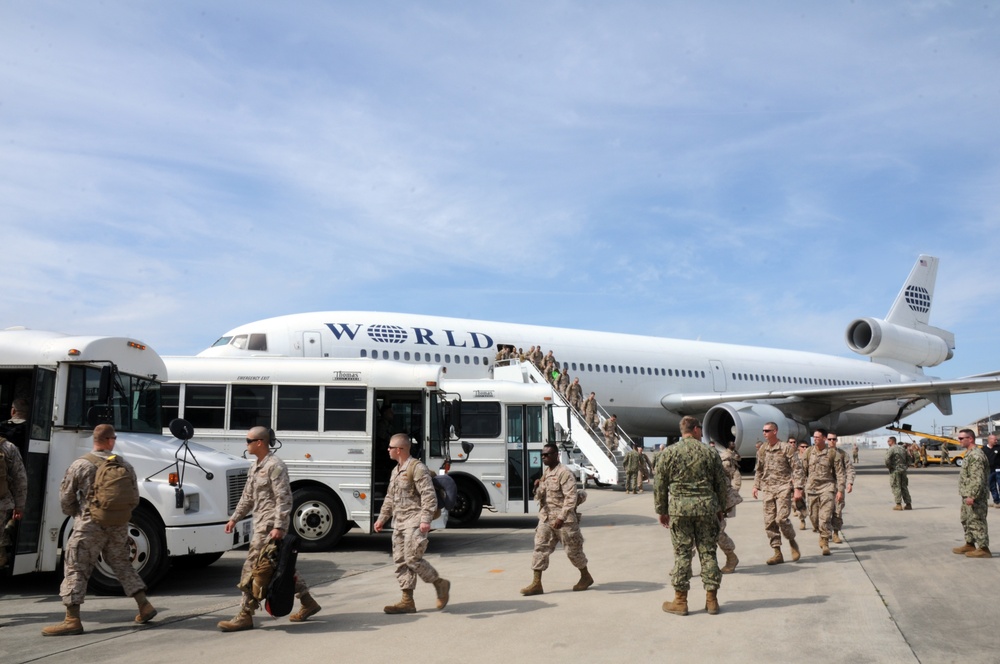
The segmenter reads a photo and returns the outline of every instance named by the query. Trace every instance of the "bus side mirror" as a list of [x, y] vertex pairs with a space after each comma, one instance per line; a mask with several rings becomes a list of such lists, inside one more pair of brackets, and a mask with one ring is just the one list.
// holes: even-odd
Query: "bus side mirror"
[[112, 397], [113, 383], [113, 369], [111, 365], [103, 365], [101, 370], [98, 389], [97, 402], [100, 404], [106, 404], [110, 402]]
[[112, 407], [108, 405], [96, 405], [89, 408], [87, 412], [87, 418], [88, 426], [92, 428], [100, 424], [113, 424], [114, 420]]
[[461, 446], [466, 459], [469, 457], [475, 445], [467, 441], [462, 441]]

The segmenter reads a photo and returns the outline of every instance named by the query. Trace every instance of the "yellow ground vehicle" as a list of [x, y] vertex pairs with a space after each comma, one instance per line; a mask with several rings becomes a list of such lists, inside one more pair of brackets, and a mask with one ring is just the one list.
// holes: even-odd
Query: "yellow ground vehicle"
[[907, 424], [900, 427], [885, 427], [889, 430], [911, 437], [911, 441], [903, 440], [899, 442], [907, 444], [925, 439], [928, 441], [924, 443], [927, 453], [927, 464], [942, 464], [942, 447], [946, 447], [948, 454], [948, 464], [961, 467], [963, 462], [966, 451], [956, 439], [923, 432], [913, 431]]

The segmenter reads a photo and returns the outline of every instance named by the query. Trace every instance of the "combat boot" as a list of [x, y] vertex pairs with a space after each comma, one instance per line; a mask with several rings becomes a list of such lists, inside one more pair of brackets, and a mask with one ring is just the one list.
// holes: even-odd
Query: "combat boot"
[[300, 610], [289, 616], [289, 620], [293, 622], [303, 622], [320, 611], [321, 607], [307, 591], [300, 596]]
[[66, 608], [66, 614], [62, 623], [43, 628], [42, 632], [42, 636], [78, 635], [84, 632], [81, 621], [79, 617], [79, 605], [68, 605]]
[[957, 554], [962, 555], [966, 554], [975, 550], [976, 548], [973, 544], [965, 543], [964, 545], [959, 547], [953, 548], [953, 553]]
[[138, 591], [132, 596], [135, 600], [138, 606], [139, 612], [135, 617], [135, 622], [141, 624], [146, 624], [157, 615], [157, 611], [148, 600], [144, 591]]
[[579, 581], [572, 588], [573, 591], [583, 591], [590, 587], [594, 582], [594, 580], [585, 566], [579, 571], [581, 572]]
[[416, 609], [413, 598], [413, 589], [404, 589], [402, 592], [402, 598], [397, 604], [385, 606], [383, 610], [387, 614], [398, 614], [415, 613]]
[[231, 620], [225, 621], [220, 621], [217, 625], [218, 629], [223, 632], [234, 632], [254, 629], [253, 611], [243, 607], [238, 614]]
[[800, 530], [805, 530], [806, 528], [805, 520], [804, 518], [800, 518]]
[[774, 555], [769, 559], [766, 562], [767, 565], [774, 565], [783, 563], [784, 561], [782, 553], [780, 547], [773, 547]]
[[717, 596], [717, 590], [706, 590], [706, 610], [708, 614], [715, 615], [719, 613], [719, 606]]
[[839, 533], [838, 531], [834, 531], [832, 539], [833, 543], [838, 544], [842, 543], [842, 539], [840, 538]]
[[789, 543], [791, 550], [791, 560], [796, 563], [800, 558], [800, 550], [796, 540], [792, 538]]
[[543, 594], [544, 590], [543, 589], [541, 579], [542, 575], [542, 570], [534, 570], [534, 577], [531, 584], [520, 590], [520, 593], [525, 596], [530, 596]]
[[966, 553], [965, 556], [972, 558], [991, 558], [992, 556], [991, 551], [986, 547], [982, 547]]
[[721, 573], [726, 574], [733, 573], [735, 570], [739, 562], [739, 560], [735, 552], [726, 552], [726, 562], [725, 566], [720, 569]]
[[822, 555], [827, 556], [831, 554], [828, 544], [828, 540], [824, 537], [820, 537], [819, 544], [821, 549]]
[[441, 609], [445, 608], [449, 600], [450, 581], [440, 578], [433, 582], [436, 592], [437, 599], [436, 606], [437, 609]]
[[893, 510], [896, 511], [901, 511], [904, 509], [902, 505], [897, 503], [894, 507]]
[[675, 598], [673, 602], [664, 602], [661, 609], [665, 612], [683, 616], [688, 615], [688, 610], [687, 597], [688, 591], [675, 590]]
[[913, 509], [911, 503], [906, 503], [903, 509], [908, 511]]

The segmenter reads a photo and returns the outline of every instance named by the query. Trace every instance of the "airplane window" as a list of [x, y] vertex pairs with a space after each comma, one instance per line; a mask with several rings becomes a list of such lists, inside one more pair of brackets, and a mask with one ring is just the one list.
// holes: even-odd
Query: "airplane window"
[[451, 363], [451, 358], [450, 354], [445, 354], [444, 359], [445, 363]]
[[701, 377], [704, 378], [706, 377], [706, 372], [702, 371], [701, 372]]
[[389, 354], [387, 350], [384, 350], [382, 354], [383, 359], [389, 359]]
[[[620, 373], [624, 372], [621, 370], [624, 368], [620, 365], [618, 365], [618, 372]], [[611, 368], [614, 369], [614, 367]]]
[[360, 352], [360, 357], [365, 358], [367, 357], [367, 352], [365, 349], [361, 349]]
[[479, 356], [473, 356], [473, 362], [475, 365], [479, 365]]
[[571, 367], [574, 372], [577, 370], [576, 364], [574, 361], [572, 364], [571, 362]]
[[394, 351], [393, 355], [393, 359], [395, 360], [399, 360], [400, 359], [400, 355], [399, 351]]
[[260, 333], [255, 333], [250, 335], [248, 349], [252, 351], [267, 351], [266, 334]]
[[464, 356], [464, 363], [466, 364], [470, 364], [470, 357], [468, 356]]
[[409, 361], [410, 359], [410, 353], [407, 351], [406, 353], [405, 351], [403, 356], [405, 361]]
[[615, 365], [611, 365], [611, 373], [615, 373]]
[[604, 372], [608, 372], [608, 365], [603, 365], [603, 370]]
[[641, 367], [640, 368], [640, 375], [645, 375], [645, 368]]
[[434, 356], [434, 362], [436, 363], [440, 363], [441, 359], [441, 358], [440, 354], [436, 353]]
[[247, 342], [247, 335], [238, 335], [233, 337], [231, 344], [235, 347], [239, 349], [245, 349]]
[[224, 336], [218, 339], [213, 345], [213, 347], [228, 345], [232, 337]]
[[589, 371], [593, 371], [592, 364], [588, 363], [587, 366], [587, 370]]

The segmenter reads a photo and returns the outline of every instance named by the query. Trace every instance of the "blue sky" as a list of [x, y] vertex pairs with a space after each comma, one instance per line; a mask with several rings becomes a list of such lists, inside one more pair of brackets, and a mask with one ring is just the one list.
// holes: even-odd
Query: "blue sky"
[[[843, 329], [857, 316], [884, 316], [920, 252], [941, 257], [932, 324], [956, 332], [956, 358], [928, 372], [945, 378], [1000, 369], [1000, 280], [995, 267], [1000, 246], [1000, 84], [1000, 9], [995, 4], [946, 2], [812, 3], [626, 2], [204, 2], [6, 2], [0, 8], [0, 221], [5, 235], [0, 327], [16, 325], [78, 333], [133, 335], [165, 354], [196, 353], [238, 323], [309, 310], [369, 309], [436, 314], [791, 348], [848, 356]], [[956, 416], [944, 419], [932, 406], [911, 421], [921, 426], [964, 423], [1000, 409], [1000, 393], [955, 398]]]

